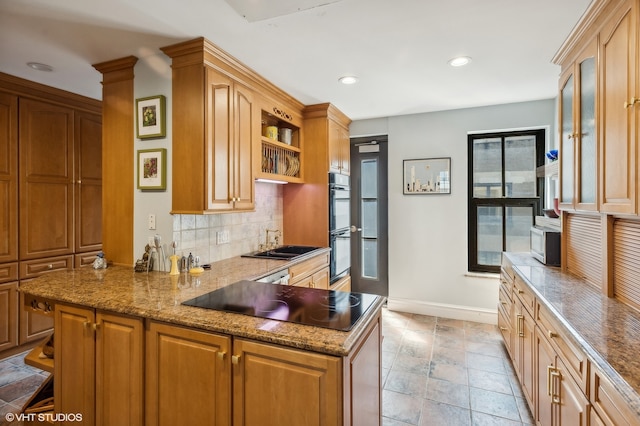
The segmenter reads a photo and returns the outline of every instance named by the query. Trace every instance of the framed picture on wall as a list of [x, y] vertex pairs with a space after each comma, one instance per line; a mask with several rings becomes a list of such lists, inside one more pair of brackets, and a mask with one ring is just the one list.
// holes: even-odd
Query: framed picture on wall
[[138, 178], [137, 187], [141, 190], [166, 190], [166, 149], [162, 148], [157, 149], [137, 150], [138, 164]]
[[447, 194], [451, 194], [451, 183], [450, 179], [451, 161], [451, 157], [439, 158], [413, 159], [403, 160], [403, 194], [410, 195], [424, 195]]
[[160, 95], [151, 97], [141, 98], [136, 100], [136, 121], [137, 137], [140, 139], [162, 138], [166, 136], [166, 128], [165, 113], [166, 100], [164, 95]]

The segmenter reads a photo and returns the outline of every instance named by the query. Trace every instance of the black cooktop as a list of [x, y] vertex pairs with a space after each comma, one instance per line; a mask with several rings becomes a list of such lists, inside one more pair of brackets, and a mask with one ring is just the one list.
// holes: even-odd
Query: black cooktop
[[181, 304], [202, 308], [243, 314], [258, 317], [321, 327], [344, 331], [348, 331], [373, 304], [377, 296], [369, 294], [335, 291], [248, 281], [240, 281], [184, 302]]

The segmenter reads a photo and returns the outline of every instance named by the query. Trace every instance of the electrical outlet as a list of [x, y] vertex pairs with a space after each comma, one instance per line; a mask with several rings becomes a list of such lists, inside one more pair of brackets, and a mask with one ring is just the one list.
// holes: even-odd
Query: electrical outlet
[[219, 244], [225, 244], [230, 242], [230, 232], [227, 230], [221, 230], [223, 231], [218, 231], [216, 234], [216, 243]]
[[154, 214], [149, 214], [148, 217], [148, 229], [151, 230], [156, 230], [156, 215]]

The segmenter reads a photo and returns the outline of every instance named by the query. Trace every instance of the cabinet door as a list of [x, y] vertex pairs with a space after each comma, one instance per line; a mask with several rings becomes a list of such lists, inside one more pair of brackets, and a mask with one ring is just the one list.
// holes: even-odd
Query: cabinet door
[[73, 110], [60, 106], [28, 99], [20, 99], [19, 126], [20, 138], [19, 147], [20, 169], [19, 176], [20, 194], [20, 259], [27, 259], [68, 254], [73, 252], [73, 115]]
[[[233, 206], [233, 183], [230, 179], [232, 170], [230, 160], [233, 153], [233, 81], [230, 77], [211, 69], [207, 69], [207, 75], [205, 115], [206, 131], [205, 147], [206, 175], [205, 179], [206, 203], [207, 210], [231, 210]], [[188, 187], [180, 190], [189, 191]]]
[[18, 257], [18, 197], [17, 193], [18, 177], [18, 101], [16, 96], [0, 93], [0, 203], [3, 207], [0, 213], [0, 262], [16, 261]]
[[[229, 356], [231, 341], [230, 337], [152, 322], [147, 326], [146, 365], [146, 425], [176, 425], [181, 424], [204, 425], [231, 425], [231, 366]], [[263, 388], [259, 400], [267, 393]]]
[[561, 209], [573, 209], [575, 195], [574, 191], [575, 181], [575, 173], [576, 169], [575, 162], [574, 114], [575, 82], [574, 70], [572, 66], [561, 78], [559, 122], [560, 127], [559, 131], [560, 137], [560, 154], [559, 158], [560, 164], [560, 187], [559, 204]]
[[600, 33], [601, 70], [600, 74], [601, 108], [601, 211], [609, 213], [621, 213], [632, 214], [636, 212], [636, 125], [640, 108], [637, 98], [636, 77], [637, 57], [637, 13], [635, 0], [627, 0]]
[[518, 376], [525, 396], [531, 406], [533, 406], [534, 396], [535, 367], [534, 362], [535, 324], [532, 317], [526, 310], [521, 302], [516, 297], [514, 306], [515, 312], [514, 316], [516, 333], [514, 339], [514, 362]]
[[307, 426], [336, 425], [342, 424], [342, 407], [343, 395], [341, 385], [342, 377], [341, 358], [312, 353], [240, 339], [236, 339], [234, 343], [233, 370], [233, 423], [237, 425], [260, 426], [303, 425]]
[[0, 351], [12, 348], [18, 345], [18, 286], [17, 282], [0, 284]]
[[598, 206], [597, 199], [597, 173], [598, 169], [596, 111], [597, 102], [596, 95], [596, 88], [597, 84], [596, 69], [597, 45], [595, 41], [590, 44], [576, 61], [577, 91], [578, 92], [576, 110], [578, 116], [576, 120], [577, 132], [577, 143], [576, 162], [578, 169], [576, 175], [577, 180], [576, 197], [576, 210], [597, 210]]
[[557, 418], [553, 425], [564, 426], [573, 425], [586, 426], [588, 420], [589, 402], [582, 392], [580, 388], [569, 374], [563, 362], [558, 357], [556, 367], [558, 373], [555, 377], [557, 381], [558, 397], [557, 403], [558, 405]]
[[232, 172], [234, 209], [250, 210], [254, 208], [254, 196], [253, 159], [253, 145], [257, 143], [260, 135], [260, 130], [258, 126], [260, 122], [260, 116], [259, 107], [255, 98], [253, 91], [235, 82], [234, 87], [234, 108], [235, 112], [234, 127], [234, 140], [232, 160], [233, 168]]
[[55, 412], [62, 413], [80, 413], [87, 424], [93, 424], [95, 417], [95, 349], [94, 332], [95, 312], [91, 309], [57, 303], [55, 309], [54, 378], [54, 404]]
[[22, 344], [42, 339], [47, 336], [53, 331], [54, 323], [54, 319], [52, 316], [39, 313], [30, 310], [24, 309], [25, 303], [25, 294], [20, 292], [19, 299], [19, 305], [21, 308], [18, 315], [20, 324], [19, 331], [19, 344]]
[[102, 239], [102, 127], [101, 116], [77, 111], [75, 118], [75, 192], [74, 196], [76, 213], [75, 232], [75, 252], [83, 252], [100, 250]]
[[328, 150], [329, 158], [329, 172], [332, 173], [350, 174], [350, 147], [349, 134], [347, 130], [332, 120], [328, 120], [329, 132]]
[[96, 316], [96, 331], [95, 336], [96, 358], [95, 383], [96, 425], [143, 425], [144, 357], [143, 353], [144, 335], [143, 319], [98, 312]]
[[556, 357], [555, 353], [538, 327], [536, 328], [535, 337], [535, 359], [537, 360], [536, 371], [537, 387], [535, 410], [534, 415], [538, 425], [552, 425], [552, 421], [556, 407], [552, 399], [552, 379], [551, 374], [555, 366]]

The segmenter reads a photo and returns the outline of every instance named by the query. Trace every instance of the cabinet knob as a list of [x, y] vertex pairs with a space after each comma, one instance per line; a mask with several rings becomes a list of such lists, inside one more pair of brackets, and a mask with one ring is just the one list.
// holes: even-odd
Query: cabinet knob
[[628, 102], [625, 101], [624, 104], [624, 108], [626, 109], [636, 105], [634, 104], [640, 102], [640, 98], [638, 98], [632, 97], [630, 101]]
[[548, 330], [548, 337], [551, 338], [558, 337], [558, 334], [550, 330]]
[[222, 361], [222, 359], [223, 361], [226, 355], [226, 352], [217, 352], [217, 358]]
[[501, 331], [506, 331], [504, 332], [508, 331], [508, 328], [504, 327], [500, 326], [502, 327], [499, 327]]
[[47, 265], [47, 267], [49, 270], [53, 269], [53, 265], [52, 264], [48, 264], [50, 265]]
[[233, 355], [231, 358], [232, 364], [236, 365], [240, 363], [240, 360], [241, 356], [239, 355]]

